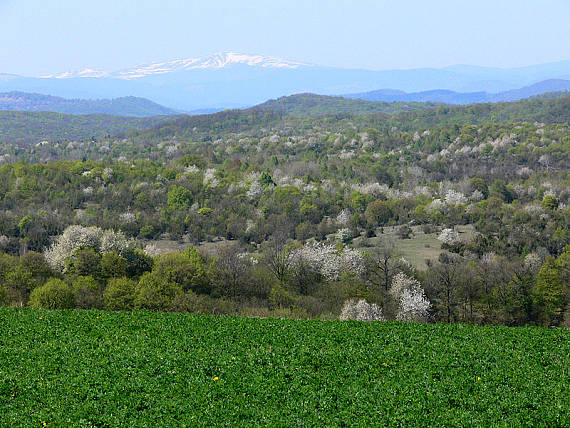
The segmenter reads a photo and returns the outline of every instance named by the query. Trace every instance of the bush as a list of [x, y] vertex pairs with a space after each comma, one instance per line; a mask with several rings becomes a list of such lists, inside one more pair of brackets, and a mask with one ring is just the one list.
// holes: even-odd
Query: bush
[[370, 304], [363, 299], [358, 300], [354, 299], [345, 301], [339, 319], [342, 321], [350, 320], [363, 321], [384, 321], [384, 319], [381, 308], [375, 304]]
[[123, 277], [127, 275], [128, 264], [124, 257], [123, 257], [116, 252], [112, 251], [103, 254], [100, 260], [100, 266], [101, 276], [104, 278]]
[[183, 293], [182, 287], [176, 283], [170, 282], [165, 278], [154, 273], [145, 273], [141, 278], [135, 289], [134, 302], [134, 307], [138, 309], [161, 310], [165, 310], [170, 309], [174, 299], [177, 295]]
[[70, 286], [61, 280], [60, 279], [52, 278], [44, 285], [33, 290], [30, 296], [29, 305], [34, 308], [55, 309], [68, 309], [74, 307], [74, 293]]
[[99, 286], [96, 280], [90, 276], [79, 276], [73, 281], [72, 285], [75, 297], [75, 307], [81, 309], [102, 308], [103, 304]]
[[398, 232], [397, 233], [401, 240], [402, 239], [410, 239], [413, 232], [411, 228], [410, 227], [406, 225], [402, 225], [398, 230]]
[[177, 294], [173, 300], [170, 309], [176, 312], [185, 312], [206, 315], [230, 315], [236, 312], [235, 304], [231, 301], [224, 299], [215, 299], [206, 295], [199, 295], [191, 291], [187, 291], [189, 292]]
[[208, 267], [198, 252], [195, 248], [189, 248], [182, 252], [162, 255], [156, 259], [153, 269], [153, 274], [160, 278], [165, 282], [178, 284], [185, 292], [191, 290], [197, 293], [204, 293], [206, 294], [210, 292], [210, 285], [208, 273]]
[[134, 304], [135, 282], [132, 281], [126, 278], [113, 278], [108, 283], [103, 295], [103, 300], [106, 308], [112, 310], [129, 310], [133, 308]]

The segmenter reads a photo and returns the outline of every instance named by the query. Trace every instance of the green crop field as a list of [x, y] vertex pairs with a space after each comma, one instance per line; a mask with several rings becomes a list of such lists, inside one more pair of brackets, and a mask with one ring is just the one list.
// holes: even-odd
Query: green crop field
[[8, 427], [63, 426], [340, 426], [568, 426], [570, 422], [570, 332], [566, 329], [487, 327], [463, 325], [310, 321], [208, 317], [144, 312], [56, 311], [0, 308], [0, 425]]

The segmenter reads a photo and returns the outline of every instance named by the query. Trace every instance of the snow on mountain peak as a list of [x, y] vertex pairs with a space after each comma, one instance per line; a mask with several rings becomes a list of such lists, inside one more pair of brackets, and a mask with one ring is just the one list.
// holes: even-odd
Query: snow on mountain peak
[[182, 59], [141, 65], [133, 68], [113, 73], [114, 77], [126, 79], [133, 79], [155, 74], [161, 74], [196, 69], [220, 69], [234, 65], [243, 65], [270, 68], [295, 69], [309, 64], [290, 61], [274, 57], [270, 57], [257, 55], [250, 55], [231, 52], [224, 52], [222, 53], [217, 53], [207, 57]]
[[108, 77], [110, 74], [102, 70], [90, 69], [86, 69], [82, 70], [78, 70], [70, 71], [52, 75], [40, 76], [43, 78], [54, 78], [58, 79], [73, 78], [91, 78]]
[[47, 78], [56, 78], [60, 79], [69, 78], [85, 78], [108, 77], [124, 79], [135, 79], [158, 74], [164, 74], [182, 71], [198, 69], [220, 69], [236, 65], [243, 65], [255, 67], [286, 69], [295, 69], [309, 64], [285, 60], [280, 58], [257, 55], [251, 55], [232, 52], [221, 52], [206, 57], [196, 58], [179, 59], [165, 62], [157, 62], [148, 64], [144, 64], [127, 69], [109, 73], [101, 70], [89, 69], [61, 73], [42, 77]]

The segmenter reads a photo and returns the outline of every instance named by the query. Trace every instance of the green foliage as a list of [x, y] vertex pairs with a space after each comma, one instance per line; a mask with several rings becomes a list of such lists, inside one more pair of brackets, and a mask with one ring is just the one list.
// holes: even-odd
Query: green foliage
[[74, 307], [84, 309], [103, 308], [103, 302], [99, 284], [92, 276], [78, 276], [73, 281], [71, 285], [75, 296]]
[[145, 273], [140, 279], [135, 289], [134, 302], [134, 307], [138, 309], [161, 310], [166, 310], [170, 308], [175, 297], [179, 294], [183, 293], [182, 287], [176, 283], [168, 281], [164, 278], [153, 272], [154, 273]]
[[548, 258], [539, 271], [534, 285], [532, 289], [532, 294], [535, 306], [538, 311], [539, 323], [546, 325], [560, 325], [565, 309], [567, 305], [570, 293], [570, 253], [564, 252], [558, 259]]
[[142, 312], [52, 311], [0, 308], [2, 387], [0, 398], [3, 426], [93, 426], [241, 426], [246, 425], [289, 426], [564, 426], [570, 415], [567, 400], [567, 362], [570, 351], [570, 332], [566, 329], [487, 327], [465, 325], [304, 321], [197, 316]]
[[54, 309], [60, 309], [73, 308], [74, 304], [74, 294], [71, 287], [60, 279], [52, 278], [44, 285], [34, 289], [30, 295], [30, 306], [35, 308]]
[[108, 283], [104, 291], [103, 296], [104, 303], [106, 308], [112, 310], [130, 310], [134, 307], [135, 282], [127, 278], [112, 278]]
[[546, 195], [541, 202], [541, 206], [546, 210], [552, 211], [556, 209], [558, 206], [558, 200], [552, 195]]
[[158, 278], [162, 278], [165, 282], [178, 284], [185, 292], [191, 290], [197, 293], [208, 293], [210, 290], [210, 285], [208, 267], [203, 259], [196, 249], [191, 247], [183, 252], [167, 254], [161, 256], [156, 259], [153, 269], [153, 273]]
[[45, 112], [0, 111], [0, 140], [18, 143], [26, 143], [30, 141], [39, 141], [46, 140], [53, 141], [64, 140], [71, 141], [96, 137], [97, 138], [109, 135], [122, 135], [131, 130], [147, 128], [168, 119], [166, 116], [160, 116], [145, 118], [122, 117], [102, 114], [82, 115], [75, 115]]
[[102, 254], [100, 261], [100, 270], [102, 278], [123, 277], [127, 276], [128, 264], [127, 260], [116, 252], [112, 251]]
[[365, 214], [366, 220], [370, 225], [375, 226], [379, 226], [386, 225], [390, 220], [392, 216], [392, 212], [388, 203], [384, 201], [377, 200], [368, 204], [366, 208]]
[[189, 208], [192, 202], [192, 195], [190, 191], [184, 187], [180, 186], [173, 186], [168, 193], [168, 205], [170, 209], [177, 210], [183, 210]]
[[86, 290], [94, 292], [99, 292], [99, 286], [96, 280], [91, 276], [79, 276], [74, 279], [72, 283], [72, 287], [75, 291], [80, 290]]
[[83, 247], [77, 250], [70, 258], [66, 260], [66, 272], [76, 275], [93, 275], [97, 276], [100, 275], [101, 265], [101, 256], [95, 249]]

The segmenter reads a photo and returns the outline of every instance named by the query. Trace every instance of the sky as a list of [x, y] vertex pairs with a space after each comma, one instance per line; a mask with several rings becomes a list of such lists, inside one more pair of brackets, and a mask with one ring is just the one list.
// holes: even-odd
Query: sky
[[377, 70], [444, 66], [458, 64], [504, 67], [513, 67], [570, 59], [570, 0], [247, 0], [0, 0], [0, 72], [34, 76], [88, 68], [116, 70], [143, 63], [209, 55], [216, 52], [228, 51], [273, 56], [320, 65]]

